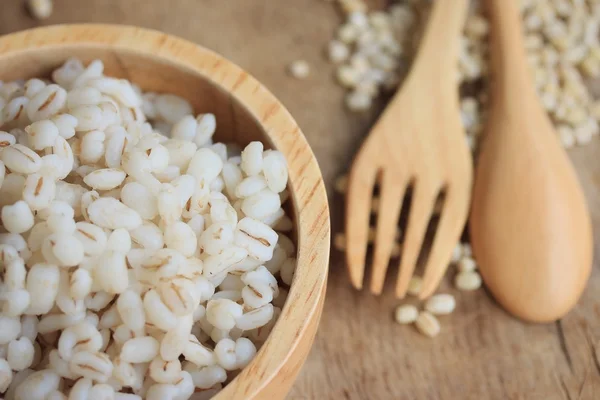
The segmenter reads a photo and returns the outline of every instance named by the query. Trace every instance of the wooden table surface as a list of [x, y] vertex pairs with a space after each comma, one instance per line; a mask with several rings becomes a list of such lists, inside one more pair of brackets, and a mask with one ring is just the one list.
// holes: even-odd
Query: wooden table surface
[[[390, 287], [387, 295], [377, 297], [351, 290], [341, 255], [333, 251], [325, 310], [314, 346], [301, 374], [289, 395], [289, 399], [529, 399], [600, 399], [600, 267], [596, 261], [592, 277], [579, 305], [561, 321], [544, 325], [525, 324], [510, 317], [497, 306], [484, 290], [468, 294], [456, 292], [449, 284], [449, 275], [441, 289], [458, 296], [455, 314], [441, 318], [442, 333], [434, 340], [419, 335], [413, 328], [393, 323], [392, 312], [397, 302]], [[317, 155], [330, 194], [333, 232], [340, 231], [343, 202], [331, 189], [334, 178], [344, 171], [381, 108], [361, 117], [347, 113], [342, 106], [343, 92], [332, 80], [333, 68], [323, 59], [323, 49], [339, 22], [339, 16], [330, 2], [319, 0], [171, 0], [55, 0], [55, 14], [45, 24], [84, 22], [131, 24], [157, 29], [189, 39], [218, 51], [252, 73], [275, 93], [297, 119]], [[600, 160], [600, 139], [595, 138], [592, 144], [569, 152], [583, 182], [592, 212], [596, 235], [600, 227]], [[1, 0], [0, 5], [0, 34], [40, 25], [25, 13], [22, 0]], [[300, 57], [312, 65], [312, 74], [305, 82], [288, 78], [285, 69], [288, 63]], [[600, 249], [600, 239], [596, 239], [596, 259]]]

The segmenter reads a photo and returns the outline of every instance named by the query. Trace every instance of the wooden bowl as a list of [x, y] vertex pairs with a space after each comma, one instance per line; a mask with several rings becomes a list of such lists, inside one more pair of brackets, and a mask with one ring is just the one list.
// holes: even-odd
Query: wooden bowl
[[107, 74], [129, 79], [145, 90], [174, 93], [187, 99], [198, 112], [213, 112], [218, 120], [217, 141], [233, 141], [243, 145], [256, 139], [283, 152], [288, 162], [291, 205], [295, 218], [298, 265], [286, 304], [270, 336], [251, 363], [218, 394], [214, 399], [277, 399], [285, 397], [305, 360], [313, 342], [323, 306], [325, 296], [330, 240], [329, 212], [325, 189], [317, 162], [306, 140], [293, 118], [276, 98], [261, 84], [240, 68], [215, 53], [193, 43], [160, 32], [132, 27], [105, 25], [59, 25], [29, 30], [0, 37], [0, 80], [6, 81], [46, 76], [70, 57], [76, 57], [87, 63], [94, 59], [102, 59]]

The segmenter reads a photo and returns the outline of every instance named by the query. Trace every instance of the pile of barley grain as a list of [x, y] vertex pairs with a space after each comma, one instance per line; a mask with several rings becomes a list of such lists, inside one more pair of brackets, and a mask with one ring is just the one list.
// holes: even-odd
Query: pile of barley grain
[[250, 362], [271, 331], [285, 301], [296, 265], [294, 244], [286, 235], [294, 226], [281, 207], [287, 198], [288, 169], [281, 152], [264, 149], [261, 142], [252, 142], [241, 152], [237, 146], [212, 142], [217, 123], [213, 114], [193, 115], [190, 103], [172, 94], [143, 93], [131, 82], [104, 76], [102, 61], [93, 61], [86, 67], [74, 58], [52, 73], [52, 81], [40, 79], [0, 83], [0, 393], [5, 400], [34, 399], [187, 399], [197, 390], [207, 399]]
[[[570, 1], [566, 0], [522, 0], [522, 12], [527, 52], [539, 95], [554, 123], [563, 146], [569, 147], [586, 144], [599, 133], [600, 101], [594, 98], [586, 84], [587, 80], [600, 77], [600, 3], [593, 0]], [[345, 16], [345, 21], [329, 45], [329, 60], [337, 65], [337, 81], [349, 90], [345, 102], [351, 111], [363, 111], [371, 107], [373, 99], [383, 91], [395, 90], [405, 77], [417, 48], [421, 31], [425, 25], [431, 2], [426, 0], [399, 0], [385, 10], [368, 12], [362, 0], [337, 0]], [[470, 146], [475, 151], [483, 127], [487, 93], [488, 23], [475, 0], [465, 25], [457, 73], [462, 91], [461, 110]]]

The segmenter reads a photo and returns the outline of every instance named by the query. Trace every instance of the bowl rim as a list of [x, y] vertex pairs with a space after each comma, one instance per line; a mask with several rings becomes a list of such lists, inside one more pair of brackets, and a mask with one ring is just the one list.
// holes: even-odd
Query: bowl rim
[[296, 372], [303, 363], [306, 353], [301, 358], [292, 355], [297, 346], [304, 340], [304, 333], [311, 334], [310, 344], [314, 338], [315, 324], [318, 324], [325, 294], [330, 246], [330, 223], [327, 196], [318, 163], [306, 139], [293, 117], [271, 92], [257, 80], [237, 65], [213, 51], [185, 39], [155, 30], [125, 25], [97, 24], [62, 24], [24, 30], [0, 36], [0, 63], [5, 58], [21, 52], [52, 47], [74, 46], [78, 45], [112, 47], [152, 58], [167, 58], [169, 62], [199, 74], [216, 86], [225, 91], [253, 116], [278, 150], [283, 152], [288, 162], [290, 194], [295, 204], [298, 240], [296, 276], [277, 324], [253, 361], [240, 372], [214, 399], [255, 398], [265, 387], [275, 379], [286, 363], [298, 363]]

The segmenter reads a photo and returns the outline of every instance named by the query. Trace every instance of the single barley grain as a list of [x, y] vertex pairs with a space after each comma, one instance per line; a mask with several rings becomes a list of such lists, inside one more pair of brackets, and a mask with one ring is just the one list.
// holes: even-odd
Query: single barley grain
[[436, 317], [427, 311], [422, 311], [418, 316], [415, 322], [417, 329], [424, 335], [432, 338], [436, 336], [440, 333], [441, 328], [439, 322]]
[[453, 296], [449, 294], [437, 294], [432, 296], [426, 301], [425, 305], [425, 309], [431, 313], [435, 315], [444, 315], [452, 313], [455, 310], [456, 302]]
[[291, 76], [297, 79], [305, 79], [309, 76], [310, 72], [310, 65], [304, 60], [296, 60], [290, 64], [289, 69]]
[[471, 291], [476, 290], [480, 288], [482, 284], [482, 280], [480, 275], [475, 271], [468, 271], [464, 272], [461, 272], [457, 274], [454, 281], [455, 285], [459, 290], [466, 291]]
[[410, 324], [416, 321], [419, 315], [418, 309], [413, 305], [405, 304], [407, 305], [401, 305], [396, 308], [395, 313], [395, 320], [400, 324]]

